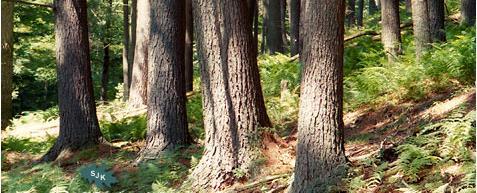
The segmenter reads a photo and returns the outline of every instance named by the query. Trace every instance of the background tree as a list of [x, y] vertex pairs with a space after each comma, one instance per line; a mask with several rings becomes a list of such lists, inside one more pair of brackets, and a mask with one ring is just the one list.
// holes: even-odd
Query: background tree
[[12, 92], [13, 88], [12, 84], [13, 72], [13, 13], [14, 1], [3, 1], [1, 4], [1, 19], [1, 59], [1, 129], [3, 130], [10, 125], [10, 120], [12, 117], [13, 112], [12, 109]]
[[475, 25], [476, 7], [476, 0], [461, 0], [461, 5], [460, 9], [461, 15], [461, 23], [471, 26]]
[[412, 18], [413, 24], [414, 42], [416, 54], [416, 57], [419, 59], [422, 55], [424, 51], [428, 48], [431, 41], [430, 26], [428, 14], [427, 4], [428, 0], [412, 0]]
[[[129, 42], [130, 48], [129, 46], [128, 61], [129, 65], [128, 69], [128, 75], [129, 79], [128, 80], [128, 84], [129, 92], [130, 92], [132, 80], [132, 76], [134, 60], [136, 43], [136, 39], [137, 19], [137, 0], [132, 0], [131, 3], [131, 16], [130, 21], [131, 19], [130, 32], [130, 44]], [[129, 100], [129, 96], [128, 94], [128, 98]]]
[[102, 38], [103, 44], [103, 61], [101, 85], [101, 89], [100, 100], [105, 103], [108, 99], [107, 95], [108, 93], [109, 70], [110, 68], [110, 55], [111, 35], [111, 31], [112, 7], [112, 0], [107, 0], [107, 16], [105, 19], [105, 24], [103, 30], [103, 34]]
[[155, 159], [165, 150], [170, 150], [181, 145], [189, 144], [192, 140], [188, 133], [188, 129], [186, 113], [186, 103], [184, 63], [185, 34], [186, 28], [184, 24], [185, 16], [185, 1], [169, 0], [152, 0], [150, 9], [151, 17], [150, 36], [148, 52], [148, 74], [150, 75], [148, 80], [147, 107], [147, 129], [146, 145], [141, 151], [137, 161], [145, 159]]
[[430, 30], [432, 42], [446, 41], [445, 26], [445, 4], [444, 0], [428, 0], [428, 8], [429, 20]]
[[346, 13], [347, 26], [351, 26], [355, 25], [356, 21], [355, 20], [355, 12], [356, 8], [355, 4], [355, 0], [347, 0]]
[[372, 15], [377, 12], [378, 8], [376, 4], [376, 1], [374, 0], [368, 0], [368, 14], [371, 15]]
[[358, 0], [357, 3], [357, 26], [361, 27], [363, 26], [363, 22], [364, 6], [364, 0]]
[[192, 0], [185, 0], [185, 25], [186, 29], [185, 34], [185, 62], [184, 60], [185, 68], [185, 88], [187, 92], [192, 91], [193, 91], [193, 26], [192, 5]]
[[265, 42], [261, 42], [265, 45], [265, 52], [272, 54], [275, 54], [276, 52], [283, 53], [284, 51], [283, 41], [282, 10], [282, 0], [264, 0], [264, 12], [266, 19], [264, 23], [266, 29], [263, 33], [265, 34], [266, 40]]
[[388, 57], [388, 61], [390, 62], [394, 61], [397, 57], [402, 52], [401, 47], [400, 21], [399, 10], [399, 0], [383, 0], [381, 7], [381, 17], [382, 27], [381, 40], [383, 44], [386, 53]]
[[345, 164], [346, 160], [344, 151], [343, 120], [343, 75], [344, 27], [345, 5], [343, 0], [318, 0], [314, 1], [307, 1], [307, 6], [302, 6], [301, 13], [302, 25], [300, 29], [300, 35], [303, 39], [303, 46], [300, 57], [303, 64], [303, 72], [301, 83], [300, 106], [298, 120], [297, 158], [295, 164], [294, 179], [290, 188], [290, 192], [325, 192], [326, 186], [335, 183], [345, 171], [341, 166]]
[[289, 0], [289, 12], [290, 32], [290, 39], [291, 39], [290, 43], [291, 45], [290, 52], [292, 56], [298, 54], [299, 52], [299, 27], [300, 19], [299, 21], [300, 11], [300, 0]]
[[270, 122], [266, 113], [261, 88], [255, 50], [253, 45], [252, 26], [247, 22], [250, 14], [245, 1], [221, 1], [199, 0], [193, 2], [193, 11], [199, 60], [201, 67], [201, 73], [203, 100], [205, 139], [205, 153], [191, 175], [193, 188], [201, 190], [210, 189], [219, 189], [230, 184], [235, 181], [234, 170], [240, 170], [248, 173], [250, 163], [256, 156], [253, 151], [255, 142], [246, 136], [257, 135], [259, 126], [270, 126]]
[[128, 0], [123, 0], [123, 50], [122, 54], [123, 76], [123, 101], [127, 101], [129, 96], [129, 84], [130, 80], [129, 71], [132, 70], [130, 67], [129, 63], [130, 51], [129, 52], [130, 46], [130, 40], [129, 9], [129, 4]]
[[41, 159], [43, 161], [52, 161], [62, 156], [62, 152], [79, 149], [92, 144], [96, 144], [100, 142], [101, 135], [96, 114], [96, 109], [94, 101], [90, 62], [88, 33], [87, 10], [87, 5], [86, 0], [55, 0], [54, 4], [55, 8], [55, 22], [56, 52], [58, 84], [60, 127], [59, 136], [53, 146]]
[[146, 105], [146, 100], [148, 73], [147, 75], [148, 60], [147, 56], [148, 52], [149, 33], [150, 21], [150, 17], [148, 17], [150, 9], [150, 5], [149, 0], [138, 0], [137, 5], [137, 12], [141, 13], [142, 17], [137, 17], [136, 22], [136, 39], [134, 59], [130, 92], [129, 101], [128, 103], [130, 107], [136, 108], [141, 106]]

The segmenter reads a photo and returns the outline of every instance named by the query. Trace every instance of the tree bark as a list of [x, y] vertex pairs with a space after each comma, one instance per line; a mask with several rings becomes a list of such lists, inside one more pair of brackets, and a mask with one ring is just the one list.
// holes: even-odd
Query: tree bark
[[460, 9], [461, 17], [462, 21], [461, 22], [462, 24], [470, 26], [474, 26], [475, 25], [476, 7], [476, 0], [461, 0], [461, 5]]
[[265, 50], [267, 53], [274, 54], [278, 52], [282, 54], [284, 50], [283, 46], [282, 21], [281, 22], [282, 17], [281, 8], [283, 0], [264, 0], [264, 5], [266, 17], [267, 19], [265, 24], [266, 26], [266, 31], [265, 35], [266, 39], [265, 46]]
[[123, 79], [123, 101], [127, 101], [129, 96], [129, 78], [130, 80], [129, 72], [132, 68], [129, 68], [129, 57], [131, 57], [129, 49], [130, 46], [129, 41], [130, 43], [129, 14], [129, 7], [128, 2], [130, 0], [123, 0], [123, 46], [122, 57]]
[[428, 10], [429, 18], [430, 30], [432, 42], [442, 42], [446, 41], [445, 26], [445, 4], [444, 0], [428, 0]]
[[374, 0], [368, 0], [368, 14], [371, 15], [375, 14], [377, 12], [378, 8], [376, 4], [376, 1]]
[[249, 173], [251, 161], [257, 157], [254, 150], [260, 141], [253, 140], [253, 136], [258, 136], [258, 127], [270, 126], [270, 122], [266, 113], [260, 82], [256, 53], [253, 45], [252, 26], [247, 22], [250, 15], [247, 8], [246, 1], [226, 1], [198, 0], [193, 2], [193, 9], [196, 37], [201, 68], [204, 120], [204, 125], [206, 133], [205, 142], [205, 152], [199, 163], [190, 176], [193, 189], [203, 191], [210, 189], [216, 190], [221, 189], [235, 181], [234, 171], [240, 170]]
[[301, 13], [302, 25], [300, 29], [300, 35], [303, 39], [303, 45], [300, 57], [303, 64], [298, 125], [297, 155], [295, 166], [294, 179], [290, 188], [290, 192], [326, 192], [327, 186], [336, 184], [346, 172], [344, 167], [346, 160], [344, 151], [343, 120], [343, 73], [344, 29], [345, 5], [343, 0], [318, 0], [314, 1], [308, 1], [306, 6], [302, 5]]
[[424, 51], [428, 48], [430, 43], [431, 43], [431, 38], [429, 21], [427, 5], [427, 0], [412, 0], [412, 17], [413, 23], [414, 41], [415, 47], [416, 57], [419, 61]]
[[184, 60], [185, 68], [185, 87], [187, 92], [193, 91], [193, 25], [192, 4], [192, 0], [185, 0], [185, 27], [186, 25], [185, 32], [185, 62]]
[[1, 3], [1, 49], [1, 112], [1, 129], [3, 130], [7, 128], [10, 124], [13, 112], [12, 109], [12, 94], [13, 88], [12, 84], [13, 72], [13, 15], [14, 1], [5, 1]]
[[166, 150], [170, 150], [180, 146], [189, 144], [192, 140], [188, 132], [186, 112], [186, 100], [184, 64], [184, 57], [186, 30], [186, 26], [184, 25], [186, 14], [185, 8], [186, 1], [168, 0], [151, 0], [151, 4], [150, 8], [151, 18], [150, 34], [148, 60], [148, 73], [149, 77], [148, 82], [147, 105], [147, 126], [148, 128], [145, 147], [141, 151], [136, 161], [141, 161], [145, 159], [156, 159], [160, 154]]
[[146, 105], [146, 95], [147, 91], [148, 71], [148, 56], [147, 58], [148, 51], [149, 33], [150, 21], [150, 17], [148, 17], [150, 9], [150, 4], [149, 0], [138, 0], [137, 5], [137, 12], [141, 13], [142, 17], [137, 17], [136, 36], [135, 53], [134, 58], [132, 80], [131, 84], [129, 100], [128, 105], [133, 108], [138, 108]]
[[289, 12], [290, 29], [291, 47], [290, 52], [292, 56], [293, 56], [299, 53], [299, 28], [300, 22], [299, 18], [300, 14], [300, 0], [288, 0], [290, 1]]
[[41, 159], [41, 161], [52, 161], [62, 156], [64, 152], [76, 150], [90, 145], [99, 143], [101, 139], [101, 132], [99, 128], [94, 99], [90, 63], [87, 16], [87, 5], [86, 0], [54, 0], [55, 12], [55, 19], [56, 54], [57, 68], [59, 109], [60, 125], [59, 136], [53, 146]]
[[280, 3], [280, 11], [281, 17], [280, 22], [281, 20], [280, 24], [282, 39], [283, 43], [282, 44], [283, 53], [285, 52], [287, 47], [288, 47], [287, 37], [287, 33], [286, 24], [285, 26], [287, 15], [286, 16], [287, 5], [286, 0], [281, 0]]
[[[130, 94], [132, 78], [133, 67], [134, 61], [136, 43], [137, 15], [137, 0], [132, 0], [131, 5], [131, 18], [130, 35], [131, 33], [130, 41], [129, 45], [130, 45], [129, 49], [128, 66], [128, 83], [129, 93]], [[129, 95], [128, 96], [128, 101], [129, 99]]]
[[358, 0], [358, 4], [357, 8], [358, 6], [357, 13], [357, 26], [361, 27], [363, 26], [363, 22], [364, 6], [364, 0]]
[[347, 0], [348, 3], [346, 7], [346, 12], [347, 26], [349, 27], [355, 25], [355, 0]]
[[108, 99], [107, 95], [108, 91], [109, 71], [110, 65], [110, 46], [111, 42], [110, 41], [111, 39], [110, 26], [112, 15], [112, 0], [108, 0], [108, 6], [107, 11], [108, 16], [105, 23], [103, 37], [103, 64], [102, 73], [101, 90], [100, 99], [104, 104]]
[[391, 63], [394, 62], [401, 53], [402, 52], [401, 47], [400, 23], [399, 8], [399, 0], [383, 0], [381, 6], [382, 29], [381, 40], [383, 44], [386, 53], [388, 57], [388, 61]]

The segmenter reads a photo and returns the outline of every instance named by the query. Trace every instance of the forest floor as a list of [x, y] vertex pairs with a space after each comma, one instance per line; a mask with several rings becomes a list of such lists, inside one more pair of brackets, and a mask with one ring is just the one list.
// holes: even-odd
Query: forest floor
[[[345, 124], [346, 152], [351, 168], [365, 168], [360, 171], [364, 175], [372, 175], [375, 169], [365, 166], [366, 161], [378, 156], [390, 163], [394, 162], [398, 155], [394, 149], [408, 138], [416, 135], [420, 126], [438, 122], [457, 109], [466, 114], [475, 109], [476, 91], [472, 89], [449, 90], [431, 94], [418, 101], [407, 101], [398, 105], [388, 104], [383, 104], [371, 107], [363, 107], [345, 114], [344, 119]], [[112, 171], [120, 178], [120, 185], [112, 189], [113, 192], [122, 190], [129, 191], [150, 191], [152, 182], [152, 190], [158, 191], [178, 188], [187, 175], [189, 169], [201, 158], [202, 144], [196, 144], [172, 154], [154, 165], [144, 165], [140, 167], [133, 167], [130, 162], [143, 144], [141, 140], [134, 142], [117, 140], [112, 142], [112, 146], [102, 145], [98, 148], [84, 150], [67, 159], [57, 161], [53, 167], [59, 167], [68, 179], [77, 179], [77, 168], [90, 163], [104, 162], [111, 165]], [[283, 192], [288, 184], [294, 168], [296, 137], [296, 122], [289, 129], [289, 135], [265, 134], [262, 152], [264, 156], [262, 165], [255, 176], [238, 183], [223, 192]], [[43, 141], [52, 141], [58, 132], [57, 119], [43, 124], [31, 124], [19, 126], [14, 129], [2, 134], [2, 145], [8, 148], [2, 152], [2, 182], [7, 181], [7, 185], [16, 184], [12, 180], [25, 175], [44, 170], [35, 168], [32, 161], [38, 158], [45, 149]], [[381, 187], [379, 182], [378, 185], [364, 188], [360, 187], [356, 192], [387, 192], [392, 191], [398, 187]], [[139, 185], [132, 179], [149, 175], [154, 176], [150, 182], [143, 182], [146, 187], [134, 187]], [[133, 115], [141, 114], [144, 110], [136, 110]], [[125, 180], [129, 178], [130, 182], [121, 182], [121, 179]], [[100, 120], [108, 117], [100, 115]], [[23, 148], [31, 148], [27, 150], [18, 151]], [[338, 188], [340, 192], [348, 189]], [[14, 170], [21, 174], [13, 174]], [[14, 148], [15, 144], [22, 147]], [[167, 183], [157, 183], [162, 180]], [[121, 115], [121, 117], [128, 117], [128, 115]], [[165, 179], [158, 179], [161, 175]], [[51, 186], [55, 187], [54, 181]], [[11, 192], [15, 188], [10, 188]]]

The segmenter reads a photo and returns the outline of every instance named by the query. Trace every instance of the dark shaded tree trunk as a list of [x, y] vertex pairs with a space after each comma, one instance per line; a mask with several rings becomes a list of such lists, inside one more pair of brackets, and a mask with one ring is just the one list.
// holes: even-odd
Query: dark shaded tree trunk
[[1, 54], [1, 129], [3, 130], [7, 128], [10, 124], [13, 112], [12, 109], [12, 94], [13, 88], [12, 84], [13, 72], [13, 15], [14, 1], [3, 1], [1, 4]]
[[357, 26], [361, 27], [363, 26], [363, 22], [364, 6], [364, 0], [358, 0], [358, 3], [357, 8], [358, 6], [357, 13]]
[[287, 8], [286, 3], [287, 5], [286, 0], [281, 0], [280, 3], [280, 9], [281, 17], [280, 21], [281, 21], [280, 25], [281, 25], [280, 27], [282, 31], [281, 32], [283, 42], [282, 45], [283, 53], [286, 52], [288, 46], [287, 37], [286, 21], [287, 16], [286, 13]]
[[405, 5], [407, 14], [408, 13], [412, 13], [412, 10], [411, 5], [411, 3], [412, 5], [411, 0], [405, 0]]
[[388, 57], [388, 61], [391, 63], [395, 61], [402, 51], [401, 48], [400, 22], [399, 9], [399, 0], [383, 0], [381, 6], [382, 29], [381, 38], [382, 44], [383, 42], [384, 49]]
[[266, 112], [260, 82], [256, 53], [253, 45], [252, 26], [247, 21], [250, 14], [245, 1], [226, 1], [198, 0], [193, 2], [193, 9], [196, 37], [201, 68], [204, 120], [204, 125], [206, 133], [204, 155], [190, 176], [193, 189], [203, 191], [210, 189], [219, 190], [235, 181], [234, 171], [239, 169], [249, 174], [251, 161], [257, 157], [253, 150], [261, 143], [249, 137], [258, 135], [257, 127], [266, 127], [271, 125]]
[[[129, 94], [130, 94], [131, 85], [132, 79], [133, 66], [134, 62], [136, 40], [136, 36], [137, 16], [137, 0], [132, 0], [131, 5], [131, 17], [130, 36], [130, 41], [129, 46], [130, 44], [129, 50], [128, 65], [129, 63], [128, 72], [128, 78], [129, 76], [128, 82]], [[128, 101], [129, 99], [129, 95], [128, 96]]]
[[264, 0], [264, 5], [266, 17], [267, 18], [265, 23], [266, 27], [265, 36], [266, 39], [265, 44], [265, 52], [272, 54], [278, 53], [283, 53], [284, 51], [283, 43], [282, 24], [282, 0]]
[[250, 25], [254, 26], [253, 27], [253, 36], [255, 51], [256, 49], [258, 53], [258, 1], [256, 0], [247, 0], [247, 8], [250, 15], [249, 18]]
[[378, 8], [376, 4], [376, 1], [374, 0], [368, 0], [368, 14], [371, 15], [375, 14], [377, 12]]
[[476, 0], [461, 0], [461, 5], [460, 9], [461, 17], [462, 20], [461, 21], [462, 24], [470, 26], [474, 26], [475, 25], [476, 7]]
[[111, 39], [110, 26], [112, 15], [112, 0], [108, 0], [108, 11], [108, 17], [106, 18], [106, 22], [104, 27], [103, 52], [103, 62], [102, 75], [101, 88], [100, 99], [104, 104], [108, 99], [107, 95], [108, 91], [109, 71], [110, 65], [110, 49]]
[[192, 0], [185, 0], [185, 33], [185, 59], [184, 63], [185, 65], [185, 86], [186, 92], [194, 91], [193, 90], [193, 25], [192, 4]]
[[147, 126], [148, 128], [145, 147], [141, 151], [136, 161], [140, 161], [150, 159], [156, 159], [163, 152], [184, 145], [190, 144], [192, 140], [188, 132], [186, 112], [186, 100], [184, 64], [184, 55], [186, 31], [186, 27], [184, 24], [186, 15], [185, 10], [186, 1], [168, 0], [151, 0], [151, 4], [150, 8], [151, 18], [150, 34], [148, 60], [148, 75], [150, 75], [148, 80], [147, 107]]
[[138, 0], [137, 5], [137, 12], [142, 14], [136, 20], [136, 39], [134, 59], [133, 67], [132, 72], [132, 79], [129, 98], [128, 105], [133, 108], [138, 108], [146, 105], [147, 82], [148, 78], [147, 70], [148, 64], [148, 59], [147, 55], [148, 53], [149, 31], [150, 21], [150, 17], [148, 17], [150, 9], [150, 5], [149, 0]]
[[415, 47], [416, 57], [419, 60], [423, 53], [429, 46], [431, 42], [431, 38], [429, 21], [427, 5], [427, 0], [412, 0], [412, 19], [413, 23], [414, 43]]
[[300, 22], [299, 18], [300, 14], [300, 0], [288, 0], [290, 1], [289, 5], [289, 13], [290, 29], [290, 33], [291, 43], [290, 41], [291, 47], [290, 52], [292, 56], [293, 56], [299, 53], [299, 28]]
[[268, 28], [267, 24], [269, 19], [268, 16], [267, 10], [268, 12], [268, 10], [266, 6], [268, 4], [268, 0], [264, 0], [262, 1], [263, 9], [263, 14], [262, 12], [263, 18], [262, 25], [261, 42], [260, 51], [263, 55], [264, 54], [266, 50], [265, 49], [267, 42], [266, 34], [268, 33]]
[[128, 0], [123, 0], [123, 46], [122, 57], [123, 79], [123, 101], [127, 101], [129, 96], [129, 78], [130, 80], [129, 71], [131, 70], [129, 67], [129, 57], [131, 57], [129, 49], [130, 47], [130, 43], [129, 45], [130, 39], [129, 18], [129, 9]]
[[349, 27], [355, 25], [355, 12], [356, 8], [355, 4], [355, 0], [347, 0], [346, 12], [347, 26]]
[[303, 42], [302, 52], [300, 56], [303, 63], [300, 100], [300, 109], [298, 123], [298, 134], [297, 155], [295, 166], [294, 178], [289, 192], [326, 192], [328, 186], [336, 184], [346, 172], [344, 167], [346, 163], [346, 159], [344, 150], [343, 121], [343, 63], [345, 2], [341, 0], [316, 0], [307, 2], [308, 6], [302, 6], [301, 14], [302, 24], [300, 31]]
[[57, 71], [60, 126], [59, 136], [53, 146], [41, 159], [41, 161], [52, 161], [63, 156], [63, 152], [73, 151], [90, 145], [97, 144], [101, 141], [101, 132], [99, 128], [94, 99], [90, 63], [88, 32], [87, 15], [87, 5], [86, 0], [54, 0], [55, 12], [55, 26], [56, 48]]
[[445, 26], [445, 4], [444, 0], [428, 0], [428, 10], [429, 20], [430, 30], [432, 42], [442, 42], [446, 41]]

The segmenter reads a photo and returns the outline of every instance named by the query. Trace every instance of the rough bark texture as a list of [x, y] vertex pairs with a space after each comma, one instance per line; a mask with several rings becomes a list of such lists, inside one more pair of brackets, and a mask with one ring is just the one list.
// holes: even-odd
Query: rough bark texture
[[374, 0], [368, 0], [368, 14], [371, 15], [375, 14], [377, 12], [378, 8], [376, 4], [376, 1]]
[[271, 126], [266, 113], [261, 88], [255, 51], [253, 45], [252, 27], [247, 20], [249, 16], [246, 1], [228, 1], [198, 0], [193, 2], [193, 9], [196, 37], [198, 47], [199, 61], [201, 65], [202, 91], [203, 96], [204, 124], [206, 134], [204, 155], [191, 175], [192, 188], [198, 191], [204, 191], [208, 189], [220, 189], [234, 182], [234, 171], [239, 169], [248, 173], [250, 162], [255, 158], [253, 148], [261, 142], [252, 139], [258, 135], [257, 128], [263, 126]]
[[[130, 92], [132, 79], [132, 75], [134, 60], [136, 40], [136, 36], [137, 16], [137, 0], [132, 0], [131, 5], [131, 16], [130, 37], [130, 42], [128, 61], [129, 65], [128, 66], [128, 78], [129, 76], [128, 82], [129, 94]], [[128, 94], [128, 98], [129, 100], [129, 96]]]
[[355, 12], [356, 8], [355, 4], [355, 0], [347, 0], [346, 13], [347, 24], [348, 26], [352, 26], [355, 25]]
[[150, 4], [149, 0], [138, 0], [137, 5], [137, 12], [142, 14], [140, 17], [137, 17], [136, 36], [135, 52], [134, 59], [132, 74], [132, 79], [130, 91], [129, 101], [128, 103], [130, 107], [137, 108], [146, 105], [146, 95], [147, 91], [148, 71], [147, 66], [148, 68], [148, 47], [149, 35], [150, 17], [148, 17], [150, 13]]
[[289, 0], [290, 2], [289, 11], [290, 31], [291, 47], [290, 51], [292, 56], [293, 56], [299, 53], [299, 37], [300, 13], [300, 0]]
[[193, 25], [192, 4], [192, 0], [185, 0], [185, 30], [185, 62], [184, 60], [185, 68], [185, 88], [187, 92], [193, 91]]
[[147, 127], [148, 127], [145, 147], [141, 151], [137, 161], [157, 158], [163, 151], [172, 149], [182, 145], [187, 145], [192, 141], [188, 131], [186, 112], [186, 101], [184, 65], [185, 31], [185, 1], [169, 0], [151, 0], [151, 20], [148, 61], [148, 75], [149, 73], [147, 100]]
[[55, 0], [54, 4], [55, 8], [55, 26], [58, 91], [60, 126], [59, 136], [51, 149], [42, 157], [41, 161], [53, 161], [64, 152], [71, 150], [75, 150], [93, 144], [100, 143], [101, 133], [96, 115], [91, 74], [88, 36], [87, 13], [87, 5], [86, 0]]
[[445, 26], [445, 4], [444, 0], [428, 0], [428, 10], [429, 20], [430, 30], [432, 42], [441, 42], [446, 41]]
[[300, 29], [300, 35], [303, 39], [303, 45], [300, 57], [303, 64], [303, 74], [301, 84], [300, 107], [298, 125], [298, 134], [297, 155], [295, 166], [294, 179], [290, 188], [290, 192], [326, 192], [327, 186], [335, 184], [345, 172], [344, 165], [346, 161], [344, 150], [342, 101], [343, 95], [343, 73], [344, 27], [345, 5], [343, 0], [318, 0], [309, 1], [301, 6], [301, 17], [303, 25]]
[[416, 54], [417, 59], [419, 59], [427, 48], [431, 42], [431, 38], [429, 20], [427, 8], [427, 0], [412, 0], [412, 18], [413, 24], [414, 42]]
[[401, 44], [400, 27], [399, 4], [399, 0], [383, 0], [382, 3], [381, 15], [382, 21], [381, 20], [382, 26], [381, 40], [385, 51], [388, 57], [388, 62], [392, 62], [396, 60], [398, 55], [401, 54]]
[[123, 0], [123, 46], [122, 57], [123, 79], [123, 101], [127, 101], [129, 96], [129, 78], [130, 80], [129, 72], [132, 68], [129, 68], [129, 61], [130, 53], [129, 48], [130, 46], [129, 41], [130, 43], [129, 14], [129, 9], [128, 0]]
[[266, 27], [266, 31], [265, 34], [266, 38], [265, 45], [265, 51], [271, 54], [275, 54], [276, 52], [283, 53], [284, 49], [283, 45], [282, 26], [282, 20], [281, 22], [282, 17], [281, 10], [282, 10], [281, 6], [282, 6], [281, 0], [264, 0], [264, 5], [266, 17], [267, 18], [265, 23]]
[[3, 1], [1, 4], [1, 68], [1, 129], [3, 130], [10, 125], [10, 120], [12, 116], [12, 94], [13, 86], [12, 88], [13, 65], [13, 13], [14, 1]]
[[357, 11], [357, 24], [360, 28], [361, 27], [363, 26], [363, 22], [364, 6], [364, 0], [358, 0]]
[[460, 11], [461, 15], [462, 23], [463, 24], [470, 26], [471, 26], [475, 25], [476, 9], [476, 0], [461, 0], [461, 4]]

